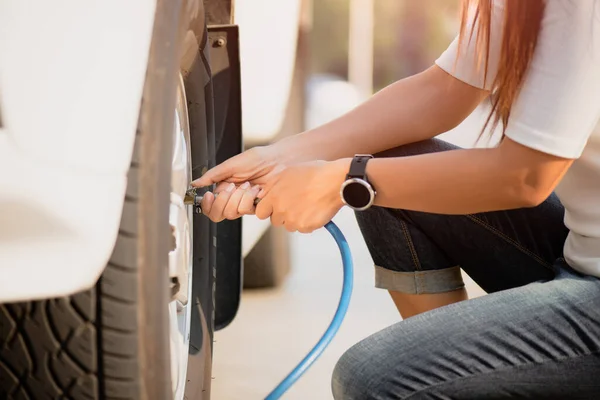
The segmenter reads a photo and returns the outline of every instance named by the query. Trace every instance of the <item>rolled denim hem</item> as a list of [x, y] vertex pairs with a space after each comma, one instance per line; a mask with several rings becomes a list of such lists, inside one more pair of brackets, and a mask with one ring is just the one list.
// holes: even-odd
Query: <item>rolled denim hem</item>
[[375, 286], [378, 288], [409, 294], [431, 294], [449, 292], [464, 288], [464, 284], [459, 266], [437, 270], [416, 271], [412, 272], [395, 271], [375, 266]]

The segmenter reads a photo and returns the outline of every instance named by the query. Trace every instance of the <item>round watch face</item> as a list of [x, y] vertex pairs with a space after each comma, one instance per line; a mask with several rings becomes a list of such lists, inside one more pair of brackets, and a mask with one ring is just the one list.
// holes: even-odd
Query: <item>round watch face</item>
[[368, 183], [359, 179], [352, 179], [347, 181], [342, 188], [342, 197], [346, 203], [346, 204], [355, 209], [365, 209], [369, 207], [373, 201], [374, 193], [372, 189]]

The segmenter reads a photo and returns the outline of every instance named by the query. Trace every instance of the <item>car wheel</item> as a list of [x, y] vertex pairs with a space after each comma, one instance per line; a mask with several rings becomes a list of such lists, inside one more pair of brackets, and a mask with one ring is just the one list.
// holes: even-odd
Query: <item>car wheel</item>
[[[200, 393], [209, 391], [203, 385], [210, 384], [213, 304], [199, 306], [193, 295], [198, 292], [197, 281], [192, 278], [193, 251], [198, 240], [210, 241], [209, 234], [192, 241], [193, 221], [192, 211], [182, 201], [192, 175], [191, 141], [184, 81], [179, 72], [179, 48], [173, 45], [181, 39], [181, 29], [177, 23], [182, 11], [167, 1], [158, 1], [144, 90], [118, 237], [110, 260], [94, 288], [68, 297], [0, 305], [0, 399], [183, 399], [189, 359], [203, 357], [202, 377], [194, 377]], [[194, 320], [199, 320], [194, 329], [201, 329], [206, 348], [190, 350], [190, 337]], [[212, 280], [200, 281], [211, 299], [214, 288]], [[210, 105], [203, 102], [205, 114]], [[205, 265], [214, 265], [214, 258]]]

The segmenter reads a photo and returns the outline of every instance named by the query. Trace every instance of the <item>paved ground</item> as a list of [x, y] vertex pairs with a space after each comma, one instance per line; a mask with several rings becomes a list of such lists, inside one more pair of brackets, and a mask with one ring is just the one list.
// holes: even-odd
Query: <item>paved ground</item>
[[[214, 347], [213, 400], [261, 400], [291, 369], [316, 342], [329, 323], [337, 304], [341, 288], [342, 272], [338, 250], [328, 232], [322, 230], [309, 235], [292, 235], [293, 260], [292, 274], [284, 287], [277, 290], [259, 291], [246, 291], [243, 296], [240, 311], [232, 325], [215, 335], [216, 341]], [[386, 292], [373, 287], [372, 261], [361, 237], [352, 214], [344, 209], [335, 219], [346, 236], [352, 249], [355, 266], [355, 283], [352, 301], [348, 315], [334, 341], [315, 365], [284, 398], [288, 400], [322, 400], [331, 399], [329, 383], [332, 369], [340, 355], [354, 343], [374, 332], [400, 320], [399, 316]], [[480, 290], [472, 283], [467, 286], [474, 295], [482, 294]]]

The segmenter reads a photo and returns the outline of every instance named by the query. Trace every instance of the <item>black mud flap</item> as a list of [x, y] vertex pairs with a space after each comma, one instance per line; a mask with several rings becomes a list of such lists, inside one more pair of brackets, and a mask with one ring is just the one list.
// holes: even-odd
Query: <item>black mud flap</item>
[[[212, 350], [214, 323], [214, 292], [216, 264], [216, 225], [203, 215], [194, 214], [193, 231], [193, 284], [190, 341], [185, 398], [196, 400], [210, 400], [210, 387], [212, 379]], [[204, 9], [203, 3], [200, 1], [198, 14], [190, 22], [186, 36], [191, 35], [196, 39], [189, 44], [187, 50], [195, 56], [189, 60], [183, 56], [182, 69], [188, 106], [188, 114], [190, 126], [192, 165], [192, 178], [197, 179], [208, 169], [214, 166], [216, 161], [216, 154], [213, 103], [213, 91], [210, 70]]]
[[[217, 151], [216, 158], [217, 164], [222, 162], [241, 152], [243, 147], [242, 136], [240, 63], [239, 54], [239, 34], [237, 25], [228, 24], [208, 26], [208, 44], [210, 55], [214, 101], [214, 118], [216, 147]], [[224, 328], [233, 320], [238, 310], [242, 287], [242, 219], [231, 221], [223, 221], [217, 225], [216, 287], [215, 302], [215, 331]]]

